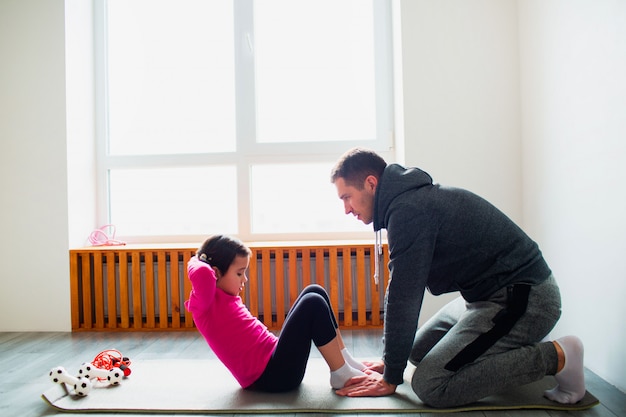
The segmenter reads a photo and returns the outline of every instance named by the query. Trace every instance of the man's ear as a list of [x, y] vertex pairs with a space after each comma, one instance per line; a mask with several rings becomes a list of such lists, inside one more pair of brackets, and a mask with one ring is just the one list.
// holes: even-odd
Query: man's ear
[[378, 180], [374, 175], [368, 175], [365, 180], [365, 184], [364, 184], [366, 189], [373, 192], [375, 191], [377, 186]]

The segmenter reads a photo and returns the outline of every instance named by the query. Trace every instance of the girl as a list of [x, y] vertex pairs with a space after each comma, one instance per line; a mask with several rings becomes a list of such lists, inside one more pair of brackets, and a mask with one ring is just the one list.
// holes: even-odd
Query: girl
[[188, 264], [188, 275], [192, 284], [192, 289], [189, 298], [185, 303], [187, 310], [191, 312], [196, 326], [213, 351], [229, 370], [243, 388], [268, 392], [282, 392], [291, 390], [299, 386], [303, 379], [312, 341], [318, 349], [330, 368], [330, 383], [333, 389], [342, 388], [349, 379], [355, 376], [364, 375], [365, 365], [355, 360], [346, 349], [338, 329], [338, 325], [331, 307], [327, 292], [320, 285], [312, 285], [305, 288], [290, 309], [279, 337], [268, 331], [265, 325], [252, 315], [243, 303], [239, 295], [248, 280], [246, 273], [250, 260], [251, 252], [243, 243], [234, 238], [222, 235], [216, 235], [206, 240]]

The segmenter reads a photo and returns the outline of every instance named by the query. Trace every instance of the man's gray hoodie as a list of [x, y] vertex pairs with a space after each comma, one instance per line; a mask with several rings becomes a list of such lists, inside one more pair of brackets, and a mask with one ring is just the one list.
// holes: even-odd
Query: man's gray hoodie
[[389, 263], [390, 279], [385, 298], [384, 344], [385, 381], [397, 385], [403, 383], [403, 374], [413, 343], [425, 289], [436, 295], [458, 291], [469, 302], [485, 300], [497, 290], [514, 283], [538, 284], [548, 278], [551, 272], [538, 247], [514, 222], [490, 203], [469, 191], [434, 184], [429, 174], [417, 168], [405, 168], [396, 164], [390, 164], [385, 169], [376, 189], [373, 224], [375, 232], [386, 228], [390, 259]]

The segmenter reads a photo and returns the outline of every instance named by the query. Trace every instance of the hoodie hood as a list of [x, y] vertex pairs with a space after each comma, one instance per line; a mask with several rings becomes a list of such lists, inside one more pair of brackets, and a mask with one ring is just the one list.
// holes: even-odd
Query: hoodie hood
[[394, 199], [399, 195], [407, 191], [429, 186], [433, 184], [432, 177], [427, 173], [417, 168], [406, 168], [398, 164], [390, 164], [385, 169], [382, 176], [379, 180], [375, 195], [373, 219], [373, 226], [375, 233], [387, 226], [385, 221], [387, 210]]
[[417, 168], [406, 168], [398, 164], [390, 164], [385, 169], [382, 176], [379, 180], [375, 195], [373, 218], [373, 225], [375, 233], [375, 255], [374, 282], [379, 286], [380, 268], [382, 253], [382, 244], [381, 229], [386, 228], [386, 214], [390, 205], [395, 198], [407, 191], [417, 189], [425, 186], [432, 185], [432, 179], [429, 174]]

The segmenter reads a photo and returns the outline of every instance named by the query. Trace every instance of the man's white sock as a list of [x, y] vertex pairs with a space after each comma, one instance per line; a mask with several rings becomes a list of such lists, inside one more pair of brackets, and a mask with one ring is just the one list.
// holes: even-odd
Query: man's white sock
[[580, 339], [575, 336], [568, 336], [555, 340], [563, 350], [565, 357], [565, 361], [563, 369], [554, 376], [558, 384], [555, 388], [544, 392], [545, 396], [554, 401], [565, 404], [573, 404], [581, 400], [584, 396], [586, 392], [584, 376], [584, 365], [583, 361], [584, 353], [584, 348]]

